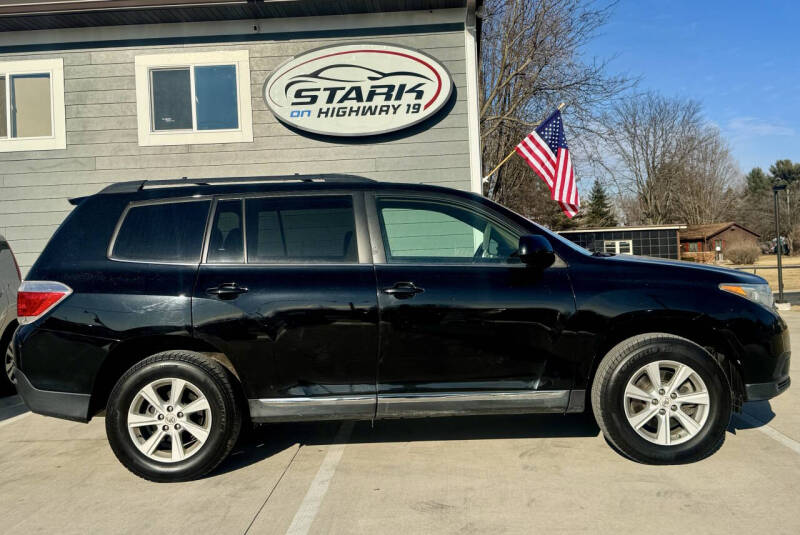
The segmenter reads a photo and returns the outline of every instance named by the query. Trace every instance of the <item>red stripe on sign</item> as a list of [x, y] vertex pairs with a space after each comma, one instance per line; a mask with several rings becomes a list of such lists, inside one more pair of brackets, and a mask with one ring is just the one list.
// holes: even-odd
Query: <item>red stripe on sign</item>
[[[422, 64], [433, 72], [437, 81], [437, 88], [434, 95], [429, 102], [424, 105], [424, 110], [432, 105], [438, 97], [442, 89], [442, 80], [440, 74], [428, 63], [411, 55], [399, 52], [373, 49], [364, 49], [362, 50], [352, 50], [328, 54], [311, 59], [295, 66], [283, 73], [271, 83], [267, 91], [268, 96], [273, 85], [281, 78], [293, 70], [309, 63], [325, 58], [348, 54], [359, 53], [381, 53], [399, 56], [407, 58]], [[276, 104], [270, 95], [270, 99]]]

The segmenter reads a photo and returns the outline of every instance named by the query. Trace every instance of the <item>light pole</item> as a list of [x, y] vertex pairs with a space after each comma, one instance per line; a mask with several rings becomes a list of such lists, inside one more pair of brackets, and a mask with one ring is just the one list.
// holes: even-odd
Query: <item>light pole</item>
[[779, 213], [778, 202], [779, 191], [786, 189], [786, 184], [773, 185], [774, 200], [775, 220], [776, 235], [777, 237], [776, 245], [778, 276], [779, 293], [778, 302], [783, 302], [784, 299], [782, 271], [782, 245], [780, 233]]

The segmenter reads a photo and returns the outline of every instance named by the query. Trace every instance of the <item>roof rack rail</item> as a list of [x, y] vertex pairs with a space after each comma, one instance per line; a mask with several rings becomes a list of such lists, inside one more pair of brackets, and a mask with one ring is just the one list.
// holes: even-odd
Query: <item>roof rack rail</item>
[[248, 177], [195, 178], [190, 179], [186, 177], [178, 179], [133, 181], [114, 183], [101, 190], [100, 194], [125, 193], [132, 193], [152, 187], [175, 187], [197, 185], [213, 185], [282, 182], [291, 182], [312, 183], [316, 182], [339, 183], [373, 183], [377, 181], [360, 176], [344, 174], [326, 174], [304, 175], [297, 174], [291, 175]]

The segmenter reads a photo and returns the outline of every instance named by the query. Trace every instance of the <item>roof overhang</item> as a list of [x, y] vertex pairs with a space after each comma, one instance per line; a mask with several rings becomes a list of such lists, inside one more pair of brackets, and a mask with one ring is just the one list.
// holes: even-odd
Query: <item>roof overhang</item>
[[0, 31], [11, 31], [158, 23], [191, 22], [341, 15], [369, 13], [464, 8], [482, 4], [482, 0], [378, 0], [367, 2], [360, 0], [128, 0], [0, 0]]
[[752, 235], [757, 238], [761, 238], [760, 234], [749, 229], [737, 223], [733, 222], [709, 232], [696, 234], [691, 233], [688, 235], [685, 234], [680, 237], [681, 241], [691, 242], [692, 241], [706, 241], [734, 227], [744, 231]]
[[686, 228], [686, 225], [651, 225], [649, 226], [614, 227], [596, 228], [587, 228], [573, 229], [558, 231], [559, 234], [595, 232], [629, 231], [669, 230], [678, 230]]

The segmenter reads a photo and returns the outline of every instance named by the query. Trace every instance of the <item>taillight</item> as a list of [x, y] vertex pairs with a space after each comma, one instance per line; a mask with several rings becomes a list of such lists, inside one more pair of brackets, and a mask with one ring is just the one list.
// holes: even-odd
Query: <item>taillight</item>
[[50, 310], [72, 293], [72, 289], [62, 283], [49, 281], [23, 281], [19, 289], [17, 296], [17, 315], [19, 324], [27, 324], [34, 321]]

